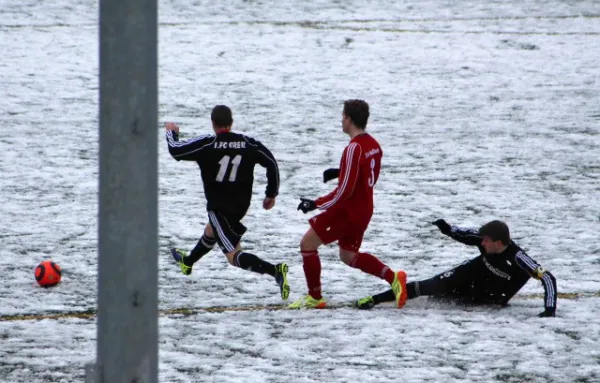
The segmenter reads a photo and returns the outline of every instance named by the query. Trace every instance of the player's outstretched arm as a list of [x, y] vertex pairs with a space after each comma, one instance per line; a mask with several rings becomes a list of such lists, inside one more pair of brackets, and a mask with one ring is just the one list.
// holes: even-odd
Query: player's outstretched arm
[[482, 238], [479, 234], [477, 230], [473, 229], [457, 227], [458, 226], [452, 226], [443, 219], [439, 219], [431, 223], [436, 226], [444, 234], [461, 243], [472, 246], [478, 246], [482, 243]]
[[171, 122], [167, 122], [165, 125], [167, 143], [170, 154], [177, 160], [184, 160], [197, 161], [201, 150], [212, 142], [212, 137], [208, 135], [202, 136], [186, 141], [179, 141], [179, 126]]
[[557, 301], [557, 286], [555, 277], [548, 271], [545, 271], [539, 264], [523, 251], [519, 251], [515, 256], [515, 260], [518, 265], [528, 273], [531, 277], [540, 281], [544, 289], [544, 311], [537, 316], [541, 317], [553, 317], [555, 316]]

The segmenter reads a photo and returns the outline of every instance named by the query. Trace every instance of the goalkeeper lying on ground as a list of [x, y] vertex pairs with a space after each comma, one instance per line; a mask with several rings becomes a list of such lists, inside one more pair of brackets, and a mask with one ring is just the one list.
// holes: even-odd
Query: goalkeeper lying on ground
[[[557, 295], [556, 280], [552, 274], [545, 270], [510, 239], [509, 228], [503, 221], [492, 221], [482, 226], [479, 230], [467, 229], [451, 226], [442, 219], [433, 222], [441, 232], [455, 240], [470, 246], [477, 246], [481, 252], [479, 256], [465, 262], [452, 269], [426, 280], [410, 282], [406, 284], [408, 299], [424, 296], [434, 296], [465, 304], [493, 304], [504, 305], [532, 278], [540, 280], [545, 290], [544, 299], [545, 310], [538, 315], [542, 317], [551, 317], [555, 316]], [[354, 305], [361, 309], [369, 309], [380, 303], [394, 301], [396, 296], [391, 289], [385, 292], [358, 300]]]

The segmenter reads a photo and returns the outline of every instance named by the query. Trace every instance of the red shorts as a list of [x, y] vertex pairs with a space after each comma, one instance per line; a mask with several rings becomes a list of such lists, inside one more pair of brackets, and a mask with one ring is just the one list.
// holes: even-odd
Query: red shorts
[[337, 240], [340, 248], [349, 251], [358, 252], [362, 243], [364, 233], [366, 229], [348, 221], [348, 217], [344, 211], [337, 211], [335, 212], [326, 211], [309, 219], [309, 223], [320, 239], [324, 244], [328, 244]]

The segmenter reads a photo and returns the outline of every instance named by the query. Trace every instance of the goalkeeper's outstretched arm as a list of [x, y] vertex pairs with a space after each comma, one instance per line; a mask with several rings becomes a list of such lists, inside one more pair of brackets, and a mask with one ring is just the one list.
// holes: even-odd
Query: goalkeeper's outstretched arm
[[463, 228], [456, 226], [452, 226], [442, 219], [438, 219], [432, 223], [434, 225], [438, 227], [442, 233], [461, 243], [472, 246], [480, 246], [482, 241], [482, 237], [476, 229]]

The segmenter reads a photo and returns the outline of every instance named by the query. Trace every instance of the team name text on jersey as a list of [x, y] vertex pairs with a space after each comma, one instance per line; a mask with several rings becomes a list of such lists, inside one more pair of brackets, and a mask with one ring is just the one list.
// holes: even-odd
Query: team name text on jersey
[[365, 158], [367, 158], [367, 159], [374, 155], [379, 153], [380, 151], [380, 149], [379, 148], [375, 148], [365, 153]]
[[229, 142], [215, 142], [214, 147], [216, 149], [245, 149], [246, 147], [246, 142], [242, 141], [233, 141]]

